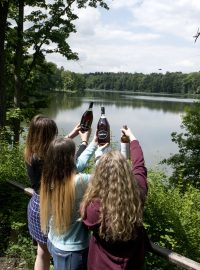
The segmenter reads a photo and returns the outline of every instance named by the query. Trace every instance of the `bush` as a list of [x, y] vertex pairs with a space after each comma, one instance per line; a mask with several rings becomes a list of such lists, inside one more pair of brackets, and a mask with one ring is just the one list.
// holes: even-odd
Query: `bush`
[[[7, 182], [7, 180], [12, 180], [29, 185], [28, 179], [23, 158], [23, 147], [12, 147], [7, 143], [1, 140], [0, 145], [0, 206], [1, 204], [0, 213], [0, 250], [1, 256], [6, 253], [7, 248], [10, 246], [10, 242], [20, 246], [22, 239], [28, 237], [27, 218], [26, 212], [29, 198], [20, 191]], [[23, 224], [23, 226], [16, 226], [16, 224]]]
[[13, 147], [11, 146], [7, 143], [1, 140], [0, 145], [0, 182], [11, 180], [23, 183], [29, 184], [25, 166], [25, 163], [23, 157], [23, 148], [22, 146], [18, 147]]
[[[150, 239], [155, 243], [196, 261], [200, 261], [199, 238], [200, 240], [200, 191], [190, 186], [183, 195], [178, 188], [170, 187], [165, 175], [161, 172], [149, 171], [149, 193], [145, 208], [144, 219]], [[177, 269], [174, 267], [159, 260], [158, 257], [149, 256], [148, 263], [149, 265], [153, 266], [152, 269]]]

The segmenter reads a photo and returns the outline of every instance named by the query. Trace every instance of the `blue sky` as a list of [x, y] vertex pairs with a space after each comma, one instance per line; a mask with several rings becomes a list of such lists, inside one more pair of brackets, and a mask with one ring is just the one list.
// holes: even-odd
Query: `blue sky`
[[62, 66], [67, 70], [81, 73], [96, 72], [141, 72], [146, 74], [154, 72], [173, 72], [180, 71], [186, 73], [200, 70], [200, 38], [194, 44], [194, 37], [200, 24], [200, 0], [112, 0], [107, 1], [110, 7], [109, 11], [98, 8], [97, 9], [89, 8], [78, 11], [79, 20], [76, 21], [77, 33], [70, 36], [69, 43], [72, 49], [79, 54], [79, 61], [69, 61], [57, 54], [49, 55], [47, 60], [56, 63], [58, 67]]

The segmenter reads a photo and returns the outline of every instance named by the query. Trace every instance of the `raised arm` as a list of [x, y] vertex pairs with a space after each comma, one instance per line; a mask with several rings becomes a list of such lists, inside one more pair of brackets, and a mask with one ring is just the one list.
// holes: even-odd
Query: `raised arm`
[[80, 172], [84, 170], [88, 164], [88, 162], [94, 153], [97, 148], [97, 144], [95, 136], [91, 142], [81, 154], [77, 159], [76, 162], [77, 171]]
[[78, 159], [78, 158], [81, 154], [86, 148], [88, 146], [88, 142], [91, 134], [91, 129], [89, 129], [89, 130], [83, 133], [84, 132], [79, 131], [79, 133], [81, 140], [81, 145], [80, 143], [79, 148], [76, 154], [76, 159]]
[[130, 150], [132, 165], [132, 171], [135, 178], [141, 190], [141, 195], [143, 199], [144, 199], [147, 194], [148, 189], [147, 178], [147, 168], [145, 167], [145, 163], [142, 149], [140, 145], [138, 140], [135, 137], [130, 129], [129, 128], [127, 129], [121, 129], [121, 131], [125, 133], [125, 135], [129, 136], [130, 140]]
[[144, 196], [148, 195], [147, 194], [148, 189], [147, 178], [147, 168], [146, 170], [144, 159], [142, 150], [140, 145], [138, 141], [136, 140], [134, 140], [130, 142], [130, 147], [132, 166], [132, 170], [133, 174], [141, 189]]

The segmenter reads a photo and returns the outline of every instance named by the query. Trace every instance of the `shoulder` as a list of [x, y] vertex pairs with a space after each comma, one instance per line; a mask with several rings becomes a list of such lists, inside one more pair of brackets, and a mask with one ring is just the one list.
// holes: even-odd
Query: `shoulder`
[[100, 201], [97, 199], [93, 199], [88, 205], [86, 208], [86, 214], [84, 219], [83, 220], [84, 224], [87, 226], [92, 228], [94, 226], [99, 224], [100, 210]]
[[88, 183], [88, 182], [90, 178], [90, 174], [80, 173], [78, 174], [76, 174], [75, 181], [76, 185], [78, 185], [84, 183]]
[[86, 192], [85, 191], [88, 185], [90, 179], [90, 175], [88, 174], [82, 174], [80, 173], [76, 175], [75, 180], [75, 185], [77, 192], [79, 189], [79, 191], [81, 190], [82, 192]]

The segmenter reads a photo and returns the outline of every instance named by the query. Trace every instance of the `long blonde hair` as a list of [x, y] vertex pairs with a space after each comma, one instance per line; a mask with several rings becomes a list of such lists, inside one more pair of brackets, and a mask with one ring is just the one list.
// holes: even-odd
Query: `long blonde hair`
[[44, 163], [40, 192], [40, 210], [41, 230], [46, 234], [48, 227], [50, 218], [52, 217], [52, 222], [53, 230], [56, 234], [60, 234], [66, 232], [70, 224], [72, 215], [75, 198], [75, 184], [74, 180], [75, 176], [75, 163], [74, 159], [75, 153], [75, 146], [74, 142], [70, 139], [65, 139], [59, 138], [54, 140], [53, 140], [48, 149]]
[[58, 132], [57, 126], [55, 122], [51, 119], [45, 116], [41, 115], [37, 115], [31, 120], [26, 140], [24, 154], [24, 158], [26, 162], [30, 164], [32, 158], [34, 154], [39, 158], [43, 159], [46, 153], [50, 143], [56, 136]]
[[136, 227], [141, 225], [142, 221], [142, 201], [141, 203], [139, 188], [133, 176], [130, 165], [119, 151], [111, 151], [101, 157], [92, 177], [82, 202], [81, 213], [82, 218], [85, 216], [87, 207], [90, 202], [97, 199], [100, 201], [100, 219], [99, 236], [105, 240], [116, 241], [127, 241], [136, 237]]

